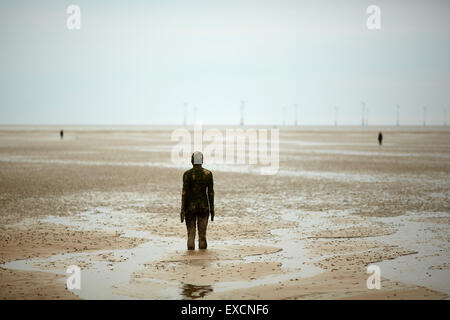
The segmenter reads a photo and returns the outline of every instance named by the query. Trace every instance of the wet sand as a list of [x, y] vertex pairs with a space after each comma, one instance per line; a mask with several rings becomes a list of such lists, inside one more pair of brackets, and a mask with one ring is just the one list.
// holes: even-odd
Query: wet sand
[[[435, 128], [384, 129], [384, 146], [377, 146], [377, 130], [353, 128], [334, 128], [284, 129], [280, 130], [280, 170], [276, 176], [263, 176], [248, 165], [224, 166], [204, 163], [215, 174], [216, 218], [208, 226], [208, 250], [186, 251], [186, 228], [179, 221], [182, 173], [191, 166], [174, 165], [170, 160], [172, 127], [66, 127], [64, 141], [59, 139], [59, 127], [0, 127], [0, 299], [383, 299], [446, 299], [450, 294], [450, 131]], [[81, 267], [81, 290], [67, 290], [65, 269], [72, 264]], [[368, 290], [366, 267], [371, 264], [379, 265], [381, 272], [381, 290]]]

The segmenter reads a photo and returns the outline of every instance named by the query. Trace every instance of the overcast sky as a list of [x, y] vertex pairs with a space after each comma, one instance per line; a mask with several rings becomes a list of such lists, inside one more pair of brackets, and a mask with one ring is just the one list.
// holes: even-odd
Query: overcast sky
[[[0, 5], [0, 123], [19, 124], [181, 124], [183, 120], [183, 102], [189, 105], [188, 121], [193, 121], [193, 108], [197, 108], [197, 120], [207, 124], [238, 124], [240, 101], [245, 100], [245, 121], [249, 124], [282, 124], [284, 107], [287, 124], [294, 122], [293, 104], [298, 104], [298, 121], [300, 125], [325, 125], [334, 123], [334, 107], [338, 106], [338, 123], [359, 125], [361, 121], [361, 100], [367, 101], [369, 124], [394, 124], [396, 117], [395, 105], [400, 104], [400, 124], [422, 124], [423, 106], [427, 106], [427, 124], [443, 124], [445, 106], [450, 114], [450, 1], [412, 1], [382, 0], [328, 1], [247, 0], [119, 1], [81, 0], [65, 1], [1, 0]], [[71, 3], [81, 7], [81, 30], [68, 30], [66, 26], [67, 8]], [[381, 30], [368, 30], [366, 8], [373, 3], [381, 8]]]

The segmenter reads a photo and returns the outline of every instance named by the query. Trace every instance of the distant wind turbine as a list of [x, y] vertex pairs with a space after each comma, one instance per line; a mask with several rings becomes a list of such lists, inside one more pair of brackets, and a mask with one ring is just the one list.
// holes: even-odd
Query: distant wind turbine
[[369, 113], [370, 109], [366, 107], [366, 117], [365, 126], [368, 127]]
[[365, 125], [365, 119], [366, 107], [366, 103], [365, 101], [361, 101], [362, 108], [361, 115], [362, 127], [366, 126]]
[[183, 125], [186, 126], [187, 124], [187, 116], [188, 106], [186, 102], [184, 104], [184, 114]]
[[241, 100], [240, 113], [240, 126], [244, 126], [244, 115], [245, 101], [243, 100]]
[[423, 127], [427, 126], [426, 125], [426, 118], [427, 110], [427, 106], [423, 106]]
[[447, 107], [444, 107], [444, 124], [443, 122], [445, 128], [447, 125]]
[[398, 103], [396, 106], [396, 126], [399, 127], [400, 125], [399, 117], [400, 115], [400, 107]]
[[294, 106], [294, 114], [295, 112], [294, 119], [294, 125], [296, 128], [298, 124], [297, 120], [298, 110], [298, 106], [296, 103]]
[[338, 112], [338, 108], [336, 105], [334, 108], [334, 125], [336, 128], [338, 124], [337, 123]]
[[197, 119], [197, 107], [195, 106], [193, 110], [194, 116], [194, 123], [196, 123]]

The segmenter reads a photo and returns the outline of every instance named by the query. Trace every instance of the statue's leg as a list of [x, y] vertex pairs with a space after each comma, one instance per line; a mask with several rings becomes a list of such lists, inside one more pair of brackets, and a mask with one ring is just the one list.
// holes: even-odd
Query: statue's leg
[[187, 246], [188, 250], [194, 250], [195, 248], [196, 225], [196, 216], [192, 214], [186, 214], [185, 219], [187, 230], [187, 237], [188, 235]]
[[210, 214], [202, 214], [197, 217], [198, 221], [199, 244], [199, 249], [206, 249], [207, 247], [206, 233], [209, 215]]

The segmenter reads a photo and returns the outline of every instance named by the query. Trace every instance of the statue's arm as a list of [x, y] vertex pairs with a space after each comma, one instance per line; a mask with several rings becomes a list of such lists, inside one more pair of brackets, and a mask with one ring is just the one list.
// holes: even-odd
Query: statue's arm
[[211, 172], [208, 186], [208, 195], [209, 205], [211, 217], [211, 221], [214, 221], [214, 195], [213, 180], [213, 176]]
[[184, 173], [183, 178], [182, 198], [181, 205], [180, 219], [182, 223], [184, 221], [186, 204], [186, 200], [187, 182], [188, 180], [187, 173]]

